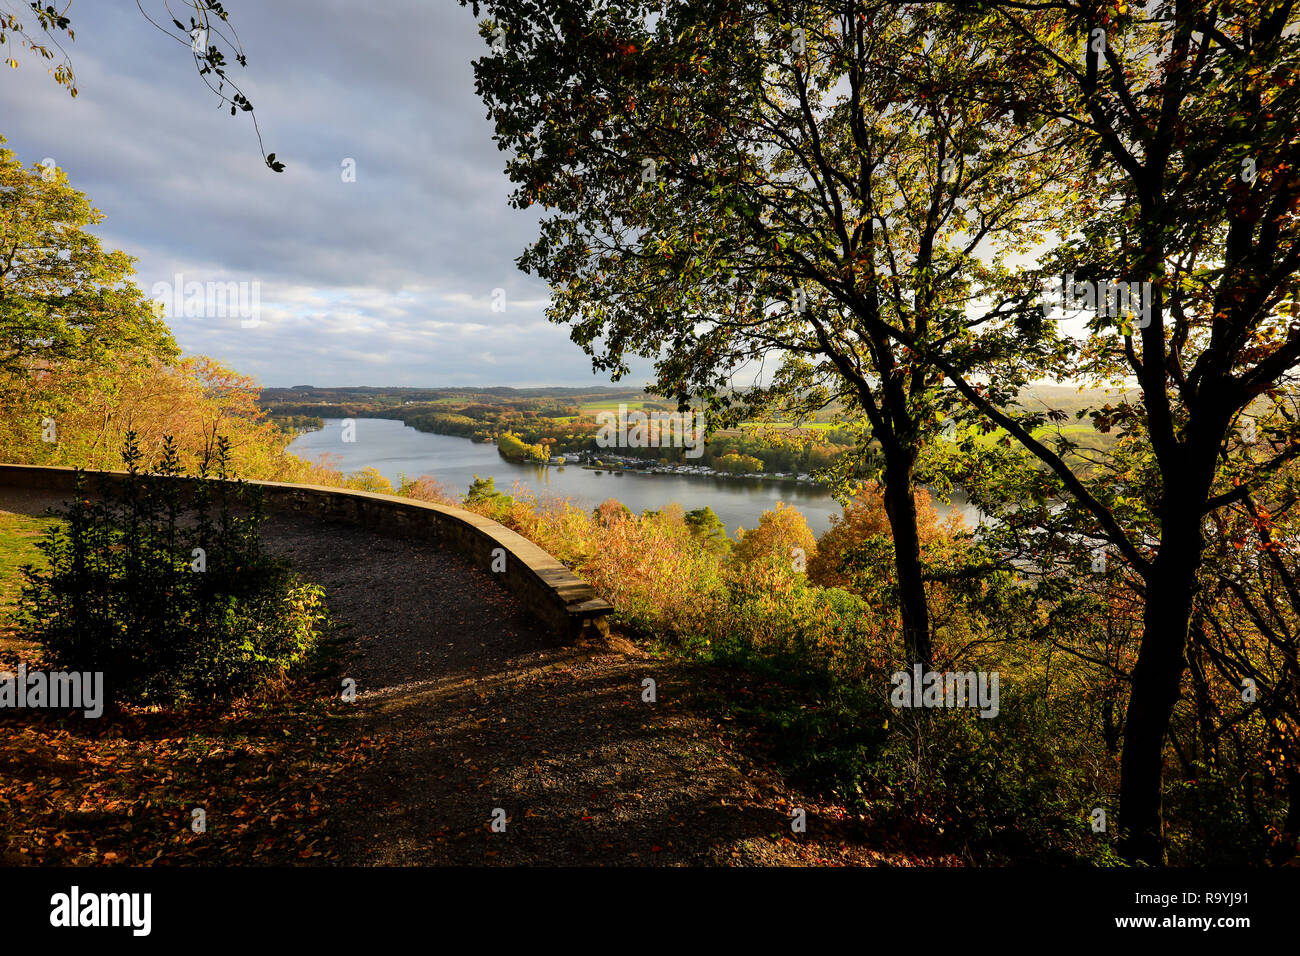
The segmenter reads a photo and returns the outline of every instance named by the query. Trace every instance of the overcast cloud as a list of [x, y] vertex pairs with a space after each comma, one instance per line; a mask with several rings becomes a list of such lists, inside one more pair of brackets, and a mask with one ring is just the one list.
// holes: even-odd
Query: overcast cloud
[[[212, 356], [270, 385], [607, 385], [563, 328], [546, 322], [547, 287], [516, 269], [513, 261], [535, 235], [536, 217], [507, 207], [510, 188], [482, 104], [474, 93], [471, 60], [485, 51], [472, 13], [451, 0], [381, 0], [361, 5], [346, 0], [225, 0], [248, 57], [248, 68], [231, 71], [255, 106], [266, 147], [288, 166], [280, 175], [264, 167], [247, 113], [232, 119], [196, 76], [188, 49], [151, 27], [131, 0], [73, 0], [69, 13], [77, 36], [69, 50], [80, 92], [74, 100], [30, 53], [0, 76], [0, 133], [25, 165], [51, 158], [106, 216], [96, 230], [107, 246], [137, 256], [137, 282], [146, 293], [182, 274], [186, 282], [260, 282], [260, 324], [246, 329], [238, 316], [188, 318], [168, 306], [167, 320], [185, 351]], [[505, 312], [491, 311], [493, 289], [505, 289]], [[626, 384], [644, 384], [649, 364], [640, 362]], [[343, 160], [355, 160], [356, 182], [343, 183]], [[143, 0], [156, 19], [165, 16], [161, 0]]]

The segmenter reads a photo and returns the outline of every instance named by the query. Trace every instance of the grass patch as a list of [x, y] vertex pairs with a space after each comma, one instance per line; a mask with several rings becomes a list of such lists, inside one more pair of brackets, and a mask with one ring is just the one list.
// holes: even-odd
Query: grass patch
[[28, 564], [41, 568], [46, 567], [45, 557], [34, 547], [46, 530], [61, 520], [53, 517], [34, 517], [22, 514], [0, 511], [0, 664], [6, 664], [20, 659], [32, 659], [35, 646], [19, 639], [16, 630], [15, 618], [24, 580], [20, 569]]
[[581, 414], [585, 415], [601, 411], [617, 412], [621, 404], [629, 410], [644, 410], [647, 404], [645, 400], [638, 401], [622, 400], [607, 400], [601, 401], [584, 402], [579, 406]]
[[23, 581], [20, 569], [23, 565], [31, 564], [44, 567], [44, 558], [34, 546], [47, 529], [58, 522], [57, 518], [34, 517], [22, 514], [0, 511], [0, 624], [6, 623], [17, 603]]

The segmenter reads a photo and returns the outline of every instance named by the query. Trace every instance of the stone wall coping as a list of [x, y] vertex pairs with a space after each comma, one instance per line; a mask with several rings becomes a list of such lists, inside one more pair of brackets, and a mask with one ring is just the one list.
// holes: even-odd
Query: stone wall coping
[[[533, 612], [565, 637], [574, 638], [587, 631], [607, 634], [607, 618], [613, 609], [593, 588], [541, 547], [495, 521], [464, 509], [397, 496], [337, 487], [247, 479], [245, 483], [263, 488], [268, 511], [346, 520], [384, 532], [425, 539], [432, 539], [488, 569], [496, 547], [505, 550], [505, 571], [493, 574]], [[74, 489], [76, 467], [0, 463], [0, 487], [20, 487], [39, 491], [66, 492]], [[84, 469], [86, 476], [119, 481], [127, 477], [128, 472]], [[193, 481], [194, 476], [179, 476], [174, 480]], [[159, 480], [159, 476], [141, 475], [150, 480]]]

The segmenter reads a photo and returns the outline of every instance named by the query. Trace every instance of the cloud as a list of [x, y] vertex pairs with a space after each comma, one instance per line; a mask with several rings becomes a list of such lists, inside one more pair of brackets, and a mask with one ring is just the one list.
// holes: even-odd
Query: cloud
[[[230, 117], [196, 77], [188, 50], [156, 31], [130, 3], [74, 8], [75, 43], [69, 44], [80, 94], [73, 100], [30, 55], [0, 80], [6, 144], [26, 163], [52, 158], [106, 216], [96, 230], [106, 244], [137, 257], [138, 284], [146, 291], [181, 274], [186, 281], [257, 283], [262, 322], [243, 329], [238, 319], [168, 317], [181, 346], [256, 376], [265, 384], [590, 384], [609, 380], [592, 376], [589, 358], [544, 316], [549, 299], [545, 283], [519, 272], [513, 262], [536, 235], [536, 217], [507, 206], [511, 187], [474, 88], [470, 61], [485, 50], [471, 12], [456, 4], [398, 0], [368, 7], [360, 20], [355, 4], [341, 0], [279, 0], [274, 4], [228, 4], [250, 64], [231, 73], [254, 104], [266, 149], [288, 165], [278, 176], [264, 166], [249, 116]], [[506, 312], [492, 311], [495, 289], [504, 289]], [[163, 17], [161, 0], [145, 0], [145, 8]], [[648, 366], [640, 362], [632, 382], [644, 382]], [[356, 181], [345, 181], [345, 160]]]

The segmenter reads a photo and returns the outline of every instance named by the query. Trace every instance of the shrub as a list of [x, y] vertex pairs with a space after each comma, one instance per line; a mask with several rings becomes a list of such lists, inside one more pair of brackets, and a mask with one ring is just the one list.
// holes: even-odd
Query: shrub
[[460, 505], [453, 496], [440, 482], [428, 475], [424, 475], [415, 480], [402, 474], [397, 494], [416, 500], [452, 506]]
[[[1191, 779], [1177, 779], [1169, 782], [1165, 800], [1170, 823], [1168, 835], [1170, 864], [1178, 866], [1239, 866], [1242, 859], [1264, 859], [1269, 849], [1266, 834], [1270, 831], [1258, 824], [1273, 815], [1281, 816], [1278, 798], [1281, 794], [1259, 786], [1259, 781], [1242, 779], [1243, 775], [1236, 768], [1216, 767], [1198, 761], [1193, 765], [1194, 775]], [[1243, 789], [1249, 794], [1248, 800], [1241, 797]]]
[[743, 564], [748, 564], [762, 557], [774, 556], [794, 563], [796, 555], [801, 555], [805, 562], [816, 551], [816, 540], [803, 515], [800, 511], [779, 501], [775, 509], [766, 511], [762, 514], [758, 527], [750, 531], [740, 530], [738, 543], [733, 552], [733, 561]]
[[66, 514], [66, 530], [55, 525], [37, 546], [49, 562], [44, 572], [26, 566], [19, 628], [42, 647], [50, 667], [104, 672], [107, 693], [113, 702], [174, 706], [231, 699], [280, 674], [305, 656], [325, 619], [322, 589], [297, 581], [286, 564], [263, 553], [258, 532], [264, 516], [260, 495], [254, 487], [228, 479], [229, 444], [223, 439], [217, 445], [215, 482], [205, 471], [194, 479], [189, 503], [183, 503], [176, 446], [168, 438], [161, 461], [151, 474], [139, 470], [140, 451], [134, 434], [128, 433], [123, 457], [130, 477], [119, 490], [107, 485], [97, 502], [88, 497], [85, 475], [78, 471], [76, 494]]
[[601, 503], [592, 513], [593, 520], [605, 527], [609, 527], [617, 522], [632, 519], [632, 513], [628, 507], [615, 499], [611, 498]]
[[1108, 836], [1091, 832], [1090, 815], [1092, 807], [1112, 805], [1112, 797], [1097, 791], [1096, 760], [1089, 754], [1087, 744], [1070, 735], [1069, 701], [1061, 696], [1049, 697], [1029, 681], [1004, 681], [1000, 690], [1000, 709], [995, 719], [982, 718], [975, 709], [893, 710], [890, 716], [891, 739], [876, 763], [863, 774], [858, 794], [882, 821], [891, 821], [900, 829], [915, 828], [962, 842], [973, 860], [986, 864], [1028, 858], [1059, 862], [1086, 860], [1101, 864], [1113, 861], [1113, 844]]
[[502, 515], [510, 510], [514, 503], [510, 496], [496, 490], [494, 480], [491, 476], [483, 480], [475, 473], [474, 480], [464, 498], [464, 506], [499, 521]]
[[719, 552], [728, 550], [731, 546], [722, 521], [710, 507], [705, 506], [685, 513], [682, 519], [693, 535], [710, 551]]
[[392, 495], [395, 494], [392, 483], [373, 466], [368, 466], [347, 476], [344, 484], [346, 488], [368, 492]]

